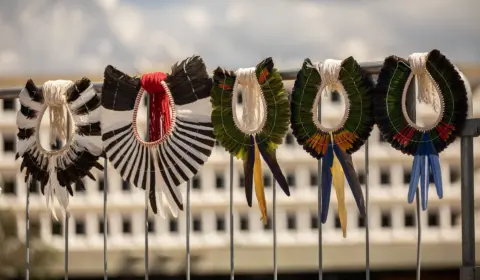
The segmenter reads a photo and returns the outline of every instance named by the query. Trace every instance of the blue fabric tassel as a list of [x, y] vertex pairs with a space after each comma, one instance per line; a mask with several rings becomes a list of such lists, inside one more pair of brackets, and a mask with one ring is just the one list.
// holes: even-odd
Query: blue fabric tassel
[[417, 152], [414, 157], [408, 195], [408, 203], [412, 203], [416, 192], [417, 187], [420, 180], [420, 192], [422, 203], [422, 209], [426, 211], [428, 204], [428, 193], [430, 181], [430, 170], [432, 173], [434, 182], [439, 198], [443, 198], [441, 171], [438, 153], [435, 149], [428, 134], [426, 132], [422, 138], [422, 142], [419, 146]]
[[333, 156], [334, 158], [333, 146], [330, 139], [327, 148], [326, 154], [322, 157], [322, 183], [321, 185], [322, 189], [321, 222], [324, 223], [326, 222], [328, 215], [332, 183], [332, 177], [331, 168], [333, 164]]

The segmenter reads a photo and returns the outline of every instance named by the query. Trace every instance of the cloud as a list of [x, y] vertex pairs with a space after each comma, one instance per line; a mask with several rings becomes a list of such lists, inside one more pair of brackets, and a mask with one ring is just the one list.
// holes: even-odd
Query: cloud
[[286, 0], [268, 1], [227, 1], [215, 0], [203, 1], [195, 0], [167, 1], [99, 0], [95, 1], [17, 0], [0, 2], [0, 31], [3, 39], [0, 43], [0, 74], [73, 73], [101, 73], [106, 65], [111, 64], [123, 70], [135, 73], [145, 70], [164, 69], [173, 63], [193, 54], [202, 55], [210, 69], [220, 65], [233, 68], [253, 66], [266, 56], [272, 56], [279, 68], [287, 69], [298, 68], [306, 56], [317, 62], [329, 58], [341, 59], [352, 55], [360, 61], [380, 60], [389, 55], [394, 54], [406, 57], [409, 53], [428, 51], [436, 47], [456, 62], [480, 62], [480, 34], [478, 18], [480, 2], [475, 0], [444, 0], [428, 1], [409, 0], [399, 1], [390, 0], [378, 1], [290, 1]]

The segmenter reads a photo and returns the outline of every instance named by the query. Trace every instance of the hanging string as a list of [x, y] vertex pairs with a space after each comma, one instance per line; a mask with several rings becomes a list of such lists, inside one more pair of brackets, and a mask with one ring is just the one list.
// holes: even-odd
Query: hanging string
[[155, 72], [153, 73], [149, 73], [142, 75], [141, 82], [142, 87], [150, 94], [149, 109], [149, 137], [149, 141], [155, 141], [161, 138], [164, 132], [168, 131], [171, 124], [171, 120], [169, 102], [167, 94], [161, 83], [167, 76], [167, 75], [161, 72]]
[[322, 84], [319, 88], [324, 88], [324, 96], [327, 97], [330, 92], [336, 91], [341, 92], [342, 87], [339, 81], [339, 76], [341, 68], [342, 61], [340, 60], [327, 59], [321, 64], [317, 64], [316, 67], [320, 74], [321, 78]]
[[67, 80], [57, 80], [53, 81], [49, 81], [45, 82], [43, 86], [44, 94], [44, 98], [45, 102], [49, 109], [50, 129], [50, 144], [55, 145], [57, 139], [64, 141], [66, 138], [67, 133], [66, 128], [66, 119], [64, 111], [64, 106], [66, 103], [65, 98], [65, 94], [68, 88], [69, 88], [75, 84], [71, 81]]
[[262, 92], [256, 76], [256, 67], [250, 68], [241, 68], [236, 71], [236, 79], [233, 92], [234, 91], [232, 100], [236, 103], [238, 92], [238, 85], [243, 86], [243, 93], [242, 97], [244, 101], [242, 119], [241, 123], [236, 116], [236, 104], [233, 104], [232, 108], [235, 123], [240, 130], [248, 134], [252, 135], [262, 129], [266, 121], [266, 113], [265, 102], [262, 98]]
[[416, 75], [418, 83], [418, 101], [425, 104], [432, 105], [435, 112], [437, 112], [440, 107], [439, 101], [435, 97], [436, 90], [431, 78], [427, 70], [426, 65], [429, 53], [414, 53], [409, 56], [408, 60], [413, 74]]

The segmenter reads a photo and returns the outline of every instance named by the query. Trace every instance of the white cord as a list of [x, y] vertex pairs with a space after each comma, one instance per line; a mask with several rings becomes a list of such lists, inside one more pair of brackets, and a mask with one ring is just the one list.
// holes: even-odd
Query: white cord
[[[262, 91], [256, 77], [256, 67], [250, 68], [241, 68], [236, 71], [236, 78], [233, 92], [232, 105], [233, 117], [235, 123], [241, 131], [247, 134], [252, 135], [260, 131], [266, 123], [266, 106]], [[243, 101], [244, 99], [242, 118], [241, 122], [237, 119], [236, 110], [236, 103], [238, 92], [238, 85], [243, 86]]]
[[[66, 104], [65, 95], [68, 89], [72, 86], [74, 86], [74, 82], [67, 80], [57, 80], [53, 81], [48, 81], [43, 84], [43, 94], [45, 102], [49, 109], [50, 125], [50, 143], [54, 145], [57, 139], [65, 140], [68, 132], [66, 130], [66, 120], [64, 112], [64, 107]], [[54, 207], [54, 196], [56, 196], [59, 202], [62, 207], [62, 211], [64, 215], [68, 212], [68, 205], [69, 197], [66, 188], [60, 186], [58, 182], [56, 170], [57, 159], [57, 155], [52, 155], [49, 159], [48, 169], [49, 175], [49, 181], [46, 186], [45, 192], [47, 203], [47, 207], [50, 208], [54, 218], [58, 221]]]
[[418, 83], [418, 100], [420, 103], [431, 104], [435, 112], [438, 112], [440, 105], [438, 101], [435, 96], [436, 89], [427, 70], [426, 65], [429, 53], [414, 53], [409, 56], [408, 60], [413, 74], [416, 75]]
[[[339, 79], [339, 75], [342, 67], [342, 60], [327, 59], [322, 63], [315, 63], [314, 65], [315, 69], [319, 72], [321, 79], [321, 83], [318, 89], [318, 92], [314, 101], [312, 108], [312, 120], [318, 129], [327, 132], [332, 132], [337, 130], [342, 127], [345, 123], [348, 116], [349, 111], [350, 107], [349, 99], [348, 99], [344, 88]], [[335, 91], [344, 96], [345, 104], [345, 109], [343, 117], [341, 121], [336, 126], [332, 128], [328, 128], [322, 125], [319, 118], [318, 113], [318, 107], [321, 100], [321, 94], [323, 90], [324, 96], [327, 97], [331, 93]]]
[[64, 112], [64, 106], [66, 103], [65, 98], [65, 94], [68, 88], [69, 88], [75, 84], [71, 81], [67, 80], [57, 80], [53, 81], [48, 81], [44, 83], [43, 87], [43, 91], [44, 99], [46, 104], [49, 108], [50, 128], [50, 142], [53, 146], [55, 144], [57, 139], [65, 140], [68, 132], [66, 132], [66, 120]]

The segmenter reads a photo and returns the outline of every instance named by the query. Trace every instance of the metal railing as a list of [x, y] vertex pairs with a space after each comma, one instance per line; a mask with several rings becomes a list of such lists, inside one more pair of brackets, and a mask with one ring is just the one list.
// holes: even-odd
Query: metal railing
[[[469, 89], [469, 109], [468, 118], [461, 134], [461, 197], [462, 265], [460, 269], [460, 280], [480, 280], [480, 272], [475, 272], [475, 232], [474, 185], [473, 138], [480, 136], [480, 119], [471, 118], [472, 114], [472, 93]], [[369, 201], [369, 140], [365, 144], [365, 192], [366, 212], [365, 223], [366, 261], [365, 265], [366, 279], [370, 280], [370, 242], [368, 217]], [[233, 180], [233, 157], [230, 156], [230, 179], [229, 183], [230, 191], [229, 219], [230, 279], [234, 279], [235, 268], [234, 249]], [[107, 225], [108, 171], [108, 160], [104, 159], [104, 166], [103, 235], [104, 250], [103, 254], [104, 262], [104, 279], [108, 279], [107, 266]], [[186, 279], [190, 279], [191, 274], [190, 233], [191, 229], [190, 224], [191, 217], [190, 200], [190, 192], [191, 182], [187, 181], [186, 208]], [[273, 217], [272, 221], [273, 241], [273, 275], [275, 280], [278, 274], [277, 255], [276, 196], [275, 180], [273, 180]], [[418, 235], [417, 244], [417, 279], [420, 279], [420, 254], [421, 232], [420, 213], [421, 211], [417, 186], [416, 204], [417, 228]], [[30, 191], [27, 187], [26, 212], [26, 279], [29, 279], [29, 201]], [[415, 102], [415, 86], [413, 82], [408, 89], [406, 105], [410, 119], [415, 120]], [[323, 279], [322, 223], [318, 223], [318, 278]], [[145, 279], [149, 279], [148, 256], [148, 201], [145, 201]], [[362, 68], [369, 74], [373, 76], [378, 74], [382, 66], [381, 61], [371, 63], [361, 63]], [[6, 88], [0, 90], [0, 99], [9, 99], [18, 98], [21, 88]], [[65, 218], [65, 279], [68, 279], [68, 239], [69, 235], [68, 226], [68, 214]], [[299, 70], [280, 71], [283, 81], [294, 80]], [[318, 205], [317, 218], [320, 222], [321, 198], [321, 180], [317, 179], [318, 189]], [[321, 160], [319, 160], [317, 178], [321, 177]], [[94, 83], [94, 87], [101, 92], [102, 83]], [[149, 123], [147, 116], [147, 128]]]

